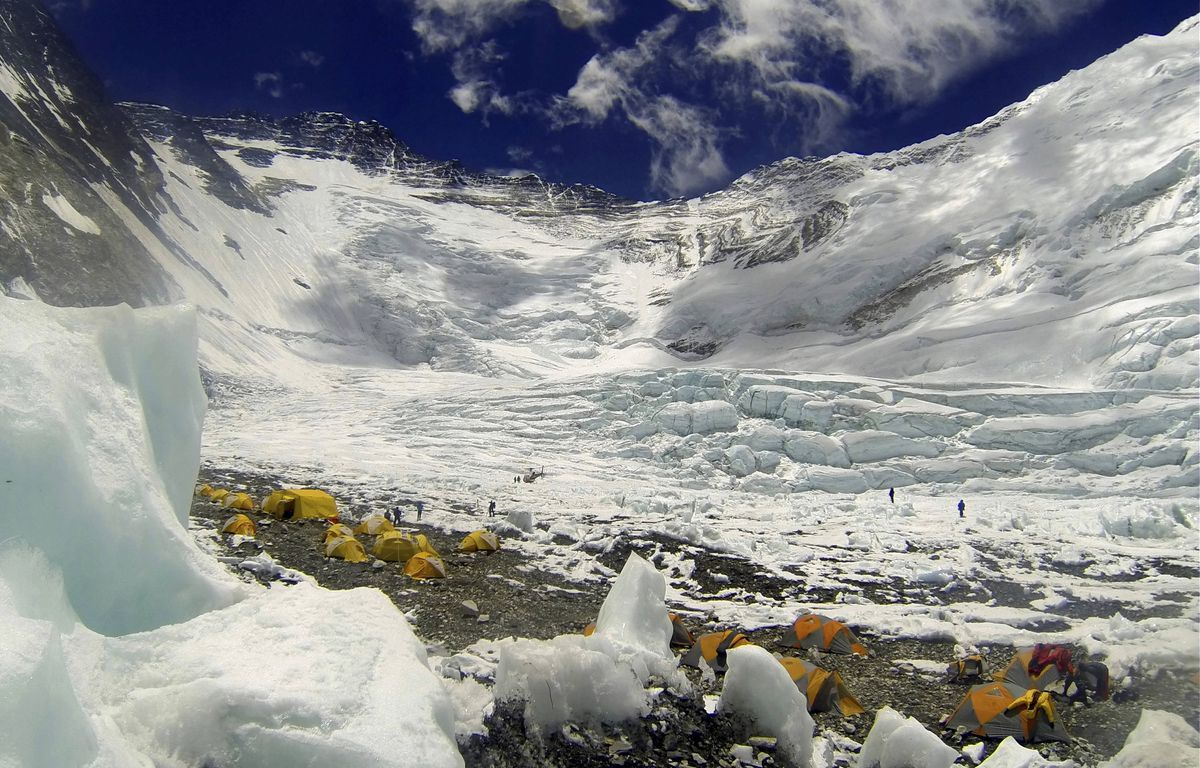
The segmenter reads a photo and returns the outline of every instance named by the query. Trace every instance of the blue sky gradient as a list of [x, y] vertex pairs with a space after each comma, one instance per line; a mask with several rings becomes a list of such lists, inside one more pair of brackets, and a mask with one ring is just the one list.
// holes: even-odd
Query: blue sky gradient
[[246, 0], [62, 0], [51, 9], [114, 100], [147, 101], [201, 116], [248, 109], [277, 117], [317, 109], [381, 121], [420, 154], [494, 172], [532, 171], [553, 181], [587, 183], [639, 200], [699, 194], [722, 187], [738, 175], [782, 157], [890, 150], [970, 125], [1144, 33], [1163, 34], [1199, 10], [1196, 2], [1119, 0], [720, 0]]

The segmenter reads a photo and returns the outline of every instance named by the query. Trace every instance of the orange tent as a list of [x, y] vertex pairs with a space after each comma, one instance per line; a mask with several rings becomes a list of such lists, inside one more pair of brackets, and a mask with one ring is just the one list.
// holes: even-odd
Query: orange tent
[[805, 614], [797, 619], [781, 641], [784, 645], [794, 648], [814, 648], [831, 653], [869, 655], [866, 647], [860, 643], [858, 639], [850, 629], [840, 622], [818, 614]]
[[985, 659], [980, 655], [976, 654], [962, 658], [950, 663], [947, 667], [944, 682], [966, 682], [972, 679], [980, 679], [986, 675], [988, 667]]
[[779, 659], [800, 691], [806, 695], [809, 712], [822, 712], [837, 709], [843, 717], [847, 717], [863, 713], [864, 709], [847, 689], [839, 673], [835, 671], [831, 672], [801, 659], [784, 657]]
[[698, 668], [702, 658], [714, 672], [723, 672], [727, 669], [726, 658], [727, 651], [736, 647], [752, 644], [745, 635], [731, 630], [706, 634], [699, 637], [688, 652], [683, 655], [680, 663]]
[[1025, 743], [1048, 741], [1069, 741], [1070, 737], [1056, 714], [1051, 693], [1032, 689], [1026, 690], [1016, 685], [1002, 681], [994, 681], [986, 684], [973, 686], [946, 721], [946, 727], [963, 733], [971, 733], [977, 736], [1001, 739], [1011, 736]]
[[679, 616], [674, 613], [668, 613], [668, 616], [672, 623], [672, 636], [670, 640], [670, 646], [675, 647], [689, 648], [694, 642], [694, 638], [691, 632], [687, 630]]
[[[1040, 658], [1034, 658], [1038, 655], [1039, 646], [1017, 650], [1012, 660], [1002, 669], [994, 673], [993, 678], [1011, 683], [1025, 689], [1045, 690], [1050, 686], [1061, 681], [1065, 682], [1073, 670], [1070, 660], [1069, 650], [1064, 647], [1053, 658], [1049, 663], [1039, 666]], [[1057, 650], [1054, 646], [1046, 645], [1039, 647], [1044, 651], [1048, 649]]]

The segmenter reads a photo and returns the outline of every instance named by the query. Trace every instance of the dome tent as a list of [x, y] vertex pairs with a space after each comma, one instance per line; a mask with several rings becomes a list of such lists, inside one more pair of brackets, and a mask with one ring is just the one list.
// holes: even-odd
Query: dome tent
[[346, 537], [338, 537], [332, 539], [325, 544], [324, 549], [326, 557], [340, 558], [349, 562], [364, 562], [370, 559], [366, 554], [360, 542], [355, 539]]
[[679, 663], [699, 668], [702, 659], [714, 672], [723, 672], [727, 669], [726, 655], [729, 650], [744, 645], [754, 645], [744, 634], [731, 630], [720, 632], [709, 633], [698, 637], [689, 651], [683, 655]]
[[253, 510], [255, 506], [253, 499], [247, 494], [243, 492], [228, 493], [221, 502], [224, 507], [248, 511]]
[[478, 530], [468, 534], [460, 543], [458, 550], [468, 552], [487, 552], [498, 551], [500, 547], [500, 541], [496, 534], [485, 530]]
[[364, 534], [376, 536], [386, 532], [390, 532], [395, 530], [394, 525], [382, 515], [376, 514], [365, 518], [357, 525], [353, 529], [355, 534]]
[[946, 720], [945, 727], [963, 733], [970, 733], [981, 737], [1002, 739], [1011, 736], [1025, 743], [1048, 741], [1069, 741], [1070, 737], [1056, 714], [1051, 693], [1025, 688], [1003, 681], [994, 681], [986, 684], [973, 686]]
[[286, 489], [272, 492], [264, 501], [262, 507], [264, 512], [282, 520], [323, 518], [328, 519], [335, 519], [338, 515], [336, 503], [332, 496], [323, 491], [315, 489]]
[[804, 649], [815, 648], [829, 653], [869, 655], [866, 647], [862, 645], [852, 631], [842, 623], [833, 619], [817, 614], [810, 613], [800, 616], [781, 640], [785, 646]]
[[779, 659], [800, 691], [805, 694], [809, 712], [821, 712], [837, 710], [844, 718], [863, 713], [864, 709], [848, 690], [838, 672], [826, 670], [814, 664], [798, 658], [783, 657]]
[[347, 525], [336, 523], [329, 526], [324, 533], [323, 542], [327, 544], [334, 539], [339, 538], [355, 538], [353, 531]]
[[221, 532], [226, 534], [248, 536], [252, 537], [256, 536], [256, 528], [254, 523], [247, 515], [238, 513], [227, 519], [222, 528]]
[[421, 580], [445, 578], [448, 573], [444, 563], [438, 555], [428, 552], [416, 552], [407, 562], [404, 569], [404, 573], [415, 579]]

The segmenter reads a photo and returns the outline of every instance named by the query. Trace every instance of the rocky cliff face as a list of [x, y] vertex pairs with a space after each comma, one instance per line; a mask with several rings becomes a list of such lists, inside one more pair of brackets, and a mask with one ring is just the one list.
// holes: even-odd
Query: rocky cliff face
[[97, 79], [83, 66], [48, 14], [38, 4], [16, 0], [0, 0], [0, 279], [7, 285], [18, 279], [47, 301], [67, 305], [159, 303], [183, 297], [143, 242], [155, 236], [157, 218], [169, 210], [162, 195], [163, 179], [148, 147], [122, 113], [108, 102]]

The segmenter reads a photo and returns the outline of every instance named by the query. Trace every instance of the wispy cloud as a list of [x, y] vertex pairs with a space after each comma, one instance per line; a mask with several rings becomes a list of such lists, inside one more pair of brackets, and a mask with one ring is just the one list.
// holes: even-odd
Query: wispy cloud
[[507, 93], [500, 85], [505, 52], [495, 42], [498, 30], [538, 3], [552, 6], [564, 28], [599, 30], [620, 14], [620, 0], [405, 0], [413, 9], [413, 26], [427, 55], [448, 55], [457, 84], [448, 95], [466, 112], [509, 114], [516, 109], [541, 112], [553, 127], [618, 120], [643, 132], [652, 145], [651, 180], [659, 190], [672, 194], [690, 194], [726, 180], [729, 173], [722, 151], [727, 142], [761, 126], [741, 126], [738, 121], [750, 110], [767, 117], [772, 137], [782, 137], [788, 146], [815, 153], [833, 145], [850, 117], [924, 105], [990, 60], [1019, 49], [1024, 38], [1054, 29], [1099, 4], [1100, 0], [669, 0], [676, 10], [625, 48], [601, 45], [564, 94]]
[[517, 98], [502, 94], [499, 86], [493, 78], [493, 74], [501, 65], [506, 56], [494, 41], [489, 41], [474, 47], [465, 47], [454, 53], [451, 70], [458, 84], [448, 93], [451, 100], [465, 113], [479, 113], [486, 119], [490, 113], [512, 114], [517, 106]]
[[273, 98], [278, 99], [284, 95], [284, 81], [280, 72], [256, 72], [253, 77], [256, 90], [265, 91]]
[[300, 61], [314, 68], [320, 68], [325, 60], [325, 56], [315, 51], [306, 49], [301, 51], [299, 55]]

